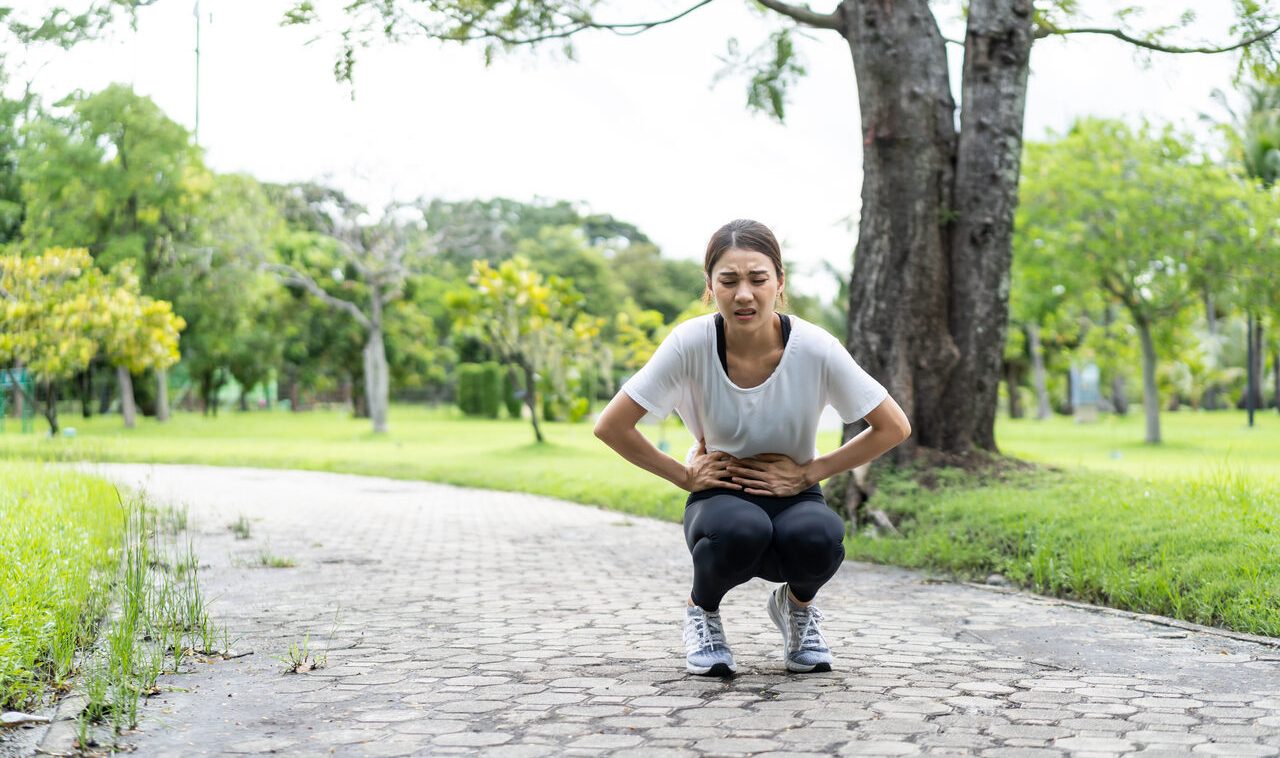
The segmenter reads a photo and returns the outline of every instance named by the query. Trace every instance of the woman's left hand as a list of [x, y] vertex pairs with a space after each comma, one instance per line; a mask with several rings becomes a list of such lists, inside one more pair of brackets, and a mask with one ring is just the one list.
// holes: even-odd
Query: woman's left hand
[[808, 481], [807, 467], [782, 454], [765, 454], [737, 460], [728, 465], [728, 473], [733, 481], [742, 485], [745, 493], [749, 494], [782, 497], [795, 495], [811, 486], [813, 482]]

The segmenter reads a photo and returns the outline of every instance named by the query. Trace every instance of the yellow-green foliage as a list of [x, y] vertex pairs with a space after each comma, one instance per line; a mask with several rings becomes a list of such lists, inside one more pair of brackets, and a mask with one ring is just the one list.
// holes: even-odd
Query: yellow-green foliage
[[83, 474], [57, 470], [40, 464], [1, 462], [0, 467], [0, 709], [27, 707], [38, 701], [46, 685], [60, 683], [71, 671], [75, 648], [92, 637], [92, 628], [104, 608], [125, 522], [124, 511], [112, 484]]

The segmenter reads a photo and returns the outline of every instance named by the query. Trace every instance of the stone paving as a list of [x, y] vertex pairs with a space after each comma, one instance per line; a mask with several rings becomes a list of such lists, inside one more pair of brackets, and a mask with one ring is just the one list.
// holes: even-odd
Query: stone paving
[[[125, 483], [144, 483], [154, 498], [188, 503], [193, 536], [217, 621], [228, 624], [247, 657], [204, 665], [161, 683], [178, 689], [147, 700], [138, 732], [124, 737], [143, 756], [248, 755], [260, 754], [370, 756], [478, 754], [495, 756], [910, 755], [1042, 756], [1119, 754], [1272, 756], [1280, 754], [1280, 648], [1020, 595], [934, 580], [917, 572], [848, 561], [817, 598], [837, 663], [831, 674], [802, 675], [785, 672], [778, 634], [763, 609], [771, 585], [757, 579], [730, 592], [721, 608], [740, 673], [725, 682], [685, 674], [680, 625], [692, 567], [679, 526], [534, 496], [333, 474], [174, 466], [111, 465], [99, 470]], [[309, 634], [311, 648], [327, 651], [327, 666], [304, 674], [285, 674], [279, 657]], [[251, 568], [263, 551], [296, 560], [295, 568]], [[252, 538], [237, 541], [225, 527], [242, 514], [250, 518]]]

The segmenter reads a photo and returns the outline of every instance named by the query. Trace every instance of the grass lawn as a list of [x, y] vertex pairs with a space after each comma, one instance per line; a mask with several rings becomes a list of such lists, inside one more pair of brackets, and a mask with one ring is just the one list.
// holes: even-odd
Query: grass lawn
[[38, 704], [47, 685], [60, 686], [72, 671], [75, 651], [93, 638], [94, 629], [109, 597], [110, 581], [116, 569], [127, 518], [114, 487], [103, 481], [73, 472], [57, 471], [31, 463], [0, 462], [0, 710], [19, 709]]
[[[925, 492], [904, 478], [889, 478], [877, 495], [877, 505], [899, 518], [906, 539], [878, 539], [856, 534], [846, 543], [850, 557], [935, 569], [974, 579], [996, 570], [1022, 586], [1049, 593], [1280, 637], [1280, 415], [1259, 413], [1257, 428], [1247, 429], [1241, 412], [1163, 414], [1164, 446], [1145, 446], [1141, 414], [1080, 426], [1067, 419], [1000, 421], [996, 436], [1004, 452], [1068, 470], [1015, 474], [998, 481], [972, 481], [959, 476], [944, 490]], [[625, 462], [593, 437], [589, 425], [546, 424], [547, 445], [536, 446], [526, 422], [467, 420], [452, 410], [399, 406], [392, 409], [390, 435], [374, 438], [367, 422], [336, 413], [226, 413], [216, 420], [181, 413], [165, 426], [145, 418], [134, 431], [123, 430], [118, 417], [64, 420], [78, 429], [76, 438], [48, 440], [34, 435], [0, 434], [1, 458], [78, 459], [181, 462], [342, 471], [538, 493], [674, 521], [680, 520], [685, 493]], [[676, 423], [665, 425], [671, 452], [681, 458], [689, 437]], [[832, 450], [839, 441], [834, 432], [819, 436], [820, 450]], [[641, 426], [655, 441], [664, 433], [658, 427]]]

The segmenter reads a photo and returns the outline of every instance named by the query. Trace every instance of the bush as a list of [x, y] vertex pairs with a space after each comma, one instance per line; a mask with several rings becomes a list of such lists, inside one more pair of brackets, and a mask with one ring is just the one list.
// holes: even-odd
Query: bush
[[502, 404], [503, 387], [501, 366], [493, 362], [483, 363], [463, 363], [458, 366], [458, 377], [457, 400], [459, 407], [466, 415], [493, 418], [497, 418]]

